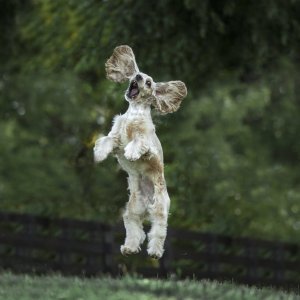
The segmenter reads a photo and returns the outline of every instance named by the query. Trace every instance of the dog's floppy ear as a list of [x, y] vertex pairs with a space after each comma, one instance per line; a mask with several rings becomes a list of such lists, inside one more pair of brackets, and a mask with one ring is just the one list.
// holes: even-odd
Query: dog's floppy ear
[[154, 100], [152, 103], [157, 110], [161, 113], [164, 114], [171, 113], [177, 111], [180, 106], [181, 102], [183, 99], [187, 94], [187, 90], [185, 84], [181, 81], [168, 81], [170, 82], [160, 83], [156, 83], [154, 94]]
[[105, 64], [107, 78], [115, 82], [123, 82], [129, 79], [133, 75], [139, 71], [136, 63], [134, 54], [131, 48], [127, 45], [123, 45], [115, 48], [112, 55]]

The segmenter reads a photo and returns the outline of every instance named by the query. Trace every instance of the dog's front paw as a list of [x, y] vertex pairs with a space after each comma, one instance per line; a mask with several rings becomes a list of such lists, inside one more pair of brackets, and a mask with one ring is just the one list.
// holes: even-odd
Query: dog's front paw
[[139, 150], [135, 147], [133, 143], [129, 143], [125, 148], [125, 152], [124, 155], [126, 159], [130, 161], [134, 161], [138, 160], [141, 156], [141, 154]]
[[106, 159], [108, 155], [108, 152], [104, 151], [103, 151], [100, 149], [95, 147], [94, 150], [94, 161], [96, 162], [100, 162]]
[[112, 140], [108, 137], [102, 137], [96, 141], [94, 149], [94, 161], [96, 162], [100, 162], [106, 159], [109, 154], [113, 149], [113, 144]]
[[131, 161], [135, 161], [139, 159], [140, 158], [140, 154], [136, 152], [131, 153], [133, 152], [131, 152], [127, 153], [129, 152], [125, 152], [124, 156], [125, 156], [127, 160]]

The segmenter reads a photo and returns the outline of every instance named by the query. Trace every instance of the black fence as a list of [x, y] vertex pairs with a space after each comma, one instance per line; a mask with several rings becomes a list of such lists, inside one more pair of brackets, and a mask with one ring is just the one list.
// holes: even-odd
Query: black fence
[[66, 219], [53, 219], [30, 215], [23, 215], [8, 213], [0, 213], [0, 268], [7, 269], [17, 272], [35, 272], [39, 274], [58, 271], [66, 275], [73, 275], [96, 276], [102, 274], [109, 274], [113, 276], [136, 273], [146, 277], [166, 277], [187, 278], [227, 280], [253, 285], [278, 287], [288, 289], [299, 289], [300, 281], [300, 246], [296, 244], [266, 241], [247, 238], [236, 238], [228, 236], [188, 231], [169, 228], [165, 254], [159, 261], [148, 258], [145, 249], [139, 254], [127, 257], [120, 255], [119, 249], [125, 235], [123, 225], [110, 226], [96, 222], [90, 222]]

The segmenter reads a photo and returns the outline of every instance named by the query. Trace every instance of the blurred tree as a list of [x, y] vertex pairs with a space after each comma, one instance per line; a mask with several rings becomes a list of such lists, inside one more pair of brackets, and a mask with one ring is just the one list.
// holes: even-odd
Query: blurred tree
[[33, 0], [25, 2], [15, 0], [2, 6], [1, 19], [1, 44], [5, 45], [1, 50], [0, 110], [2, 117], [0, 123], [2, 134], [0, 152], [2, 158], [0, 180], [1, 208], [55, 215], [102, 219], [114, 222], [119, 210], [127, 199], [125, 178], [112, 158], [96, 168], [92, 160], [92, 145], [98, 133], [107, 134], [113, 115], [125, 110], [127, 105], [122, 99], [126, 85], [118, 86], [105, 80], [104, 64], [115, 46], [127, 43], [134, 49], [140, 69], [152, 75], [156, 81], [180, 79], [187, 83], [189, 95], [176, 114], [162, 117], [154, 116], [165, 153], [166, 175], [172, 200], [172, 215], [169, 221], [174, 225], [228, 233], [292, 239], [298, 236], [300, 228], [300, 206], [299, 167], [300, 143], [297, 134], [300, 130], [298, 88], [300, 25], [300, 4], [296, 0], [255, 2], [251, 1], [163, 0], [157, 2], [128, 0], [102, 1], [70, 1]]

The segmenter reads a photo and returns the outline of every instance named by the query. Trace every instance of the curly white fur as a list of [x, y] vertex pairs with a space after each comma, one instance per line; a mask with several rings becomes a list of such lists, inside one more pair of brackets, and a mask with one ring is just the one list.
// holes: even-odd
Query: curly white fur
[[130, 196], [123, 217], [126, 233], [125, 243], [121, 247], [121, 252], [125, 255], [139, 252], [141, 245], [144, 241], [146, 236], [143, 230], [142, 222], [146, 217], [150, 218], [152, 226], [148, 236], [148, 254], [154, 258], [160, 258], [164, 251], [164, 243], [167, 231], [167, 224], [170, 201], [167, 190], [164, 176], [163, 153], [160, 142], [155, 132], [155, 128], [151, 116], [151, 104], [163, 114], [173, 112], [178, 109], [183, 98], [188, 94], [184, 83], [180, 81], [172, 81], [164, 83], [155, 83], [152, 78], [138, 69], [132, 49], [128, 46], [118, 46], [106, 63], [107, 78], [116, 82], [131, 81], [124, 97], [129, 103], [129, 107], [126, 113], [115, 117], [112, 128], [108, 135], [97, 140], [94, 149], [94, 157], [96, 162], [103, 161], [113, 151], [120, 165], [129, 174], [128, 181]]

